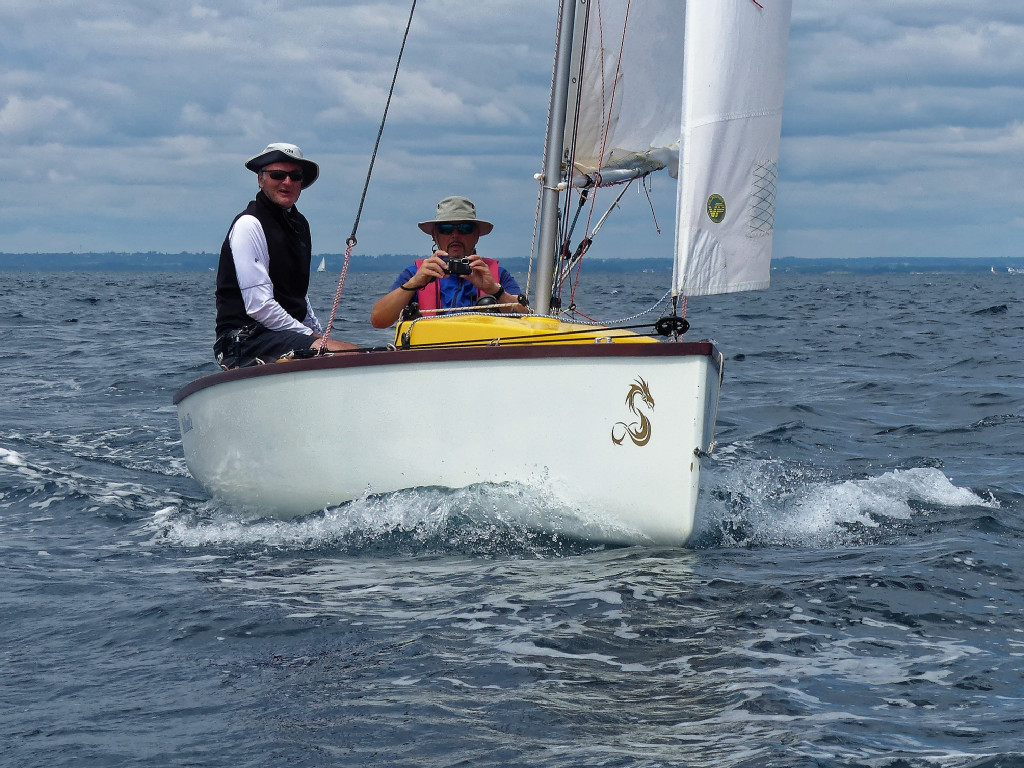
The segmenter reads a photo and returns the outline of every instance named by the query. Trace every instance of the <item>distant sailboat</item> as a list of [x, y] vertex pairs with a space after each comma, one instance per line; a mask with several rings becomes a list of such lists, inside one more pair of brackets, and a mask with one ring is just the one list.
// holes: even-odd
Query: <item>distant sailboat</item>
[[319, 273], [325, 272], [325, 257], [322, 257], [316, 271]]

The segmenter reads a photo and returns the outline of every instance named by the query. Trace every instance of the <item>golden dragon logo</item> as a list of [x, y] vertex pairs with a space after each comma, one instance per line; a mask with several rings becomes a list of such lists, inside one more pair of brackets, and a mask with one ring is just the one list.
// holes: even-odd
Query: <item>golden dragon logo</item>
[[652, 424], [645, 414], [639, 410], [638, 400], [649, 408], [653, 410], [655, 404], [647, 383], [643, 378], [637, 377], [630, 388], [625, 399], [625, 403], [638, 420], [630, 423], [618, 422], [612, 427], [611, 434], [612, 443], [620, 446], [627, 435], [636, 446], [644, 446], [649, 442], [652, 432]]

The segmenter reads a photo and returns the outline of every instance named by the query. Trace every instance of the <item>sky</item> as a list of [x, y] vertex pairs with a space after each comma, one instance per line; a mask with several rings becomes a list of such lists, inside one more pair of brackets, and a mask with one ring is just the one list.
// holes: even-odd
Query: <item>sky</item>
[[[412, 1], [288, 0], [2, 0], [0, 9], [0, 142], [6, 157], [0, 188], [0, 252], [217, 252], [230, 222], [256, 192], [256, 177], [242, 165], [272, 141], [293, 142], [321, 166], [321, 179], [302, 194], [298, 207], [312, 223], [314, 253], [341, 253], [351, 232]], [[1024, 248], [1024, 4], [1019, 0], [793, 0], [776, 219], [775, 257], [1018, 257]], [[355, 254], [427, 253], [431, 244], [415, 223], [432, 218], [437, 200], [451, 193], [469, 196], [496, 228], [479, 246], [484, 256], [529, 256], [555, 34], [555, 0], [418, 0], [394, 98], [356, 234]], [[652, 202], [630, 190], [590, 252], [599, 258], [671, 256], [674, 182], [666, 176], [653, 181]]]

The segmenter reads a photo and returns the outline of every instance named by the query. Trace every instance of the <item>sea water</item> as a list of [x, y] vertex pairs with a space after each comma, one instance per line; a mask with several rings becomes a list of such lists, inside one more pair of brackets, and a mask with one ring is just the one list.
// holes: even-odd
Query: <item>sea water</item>
[[[5, 272], [0, 284], [0, 766], [725, 766], [1024, 767], [1024, 343], [1024, 276], [984, 274], [775, 275], [768, 291], [690, 300], [691, 338], [713, 338], [727, 357], [715, 452], [704, 474], [695, 535], [688, 548], [612, 548], [535, 532], [527, 522], [550, 511], [551, 501], [532, 488], [413, 489], [286, 522], [250, 519], [204, 493], [184, 467], [172, 394], [192, 379], [212, 371], [213, 272]], [[591, 275], [580, 309], [599, 320], [617, 320], [655, 305], [665, 292], [666, 274]], [[353, 273], [345, 286], [333, 335], [374, 346], [392, 339], [368, 325], [369, 306], [390, 284], [391, 274]], [[338, 274], [315, 275], [311, 291], [321, 318], [329, 315]], [[417, 403], [396, 403], [414, 423]], [[338, 451], [360, 450], [339, 434]]]

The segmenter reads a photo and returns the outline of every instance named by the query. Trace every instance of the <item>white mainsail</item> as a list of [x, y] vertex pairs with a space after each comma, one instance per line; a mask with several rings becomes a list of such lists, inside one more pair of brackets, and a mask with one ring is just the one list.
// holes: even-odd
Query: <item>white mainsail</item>
[[586, 29], [584, 78], [580, 87], [580, 122], [567, 121], [566, 137], [576, 136], [573, 158], [577, 184], [584, 173], [597, 183], [614, 183], [664, 167], [678, 179], [673, 289], [676, 295], [694, 296], [764, 288], [768, 286], [791, 0], [589, 0], [577, 16], [576, 31]]
[[570, 105], [579, 96], [579, 118], [575, 125], [569, 116], [566, 137], [571, 142], [575, 129], [574, 166], [578, 174], [600, 174], [602, 183], [614, 183], [666, 167], [674, 177], [678, 163], [683, 68], [684, 2], [669, 0], [591, 0], [578, 6], [573, 71], [577, 71], [582, 48], [586, 47], [583, 73], [577, 82], [581, 92], [570, 91]]

